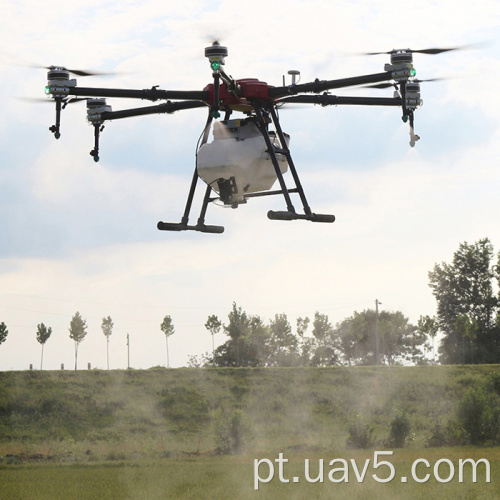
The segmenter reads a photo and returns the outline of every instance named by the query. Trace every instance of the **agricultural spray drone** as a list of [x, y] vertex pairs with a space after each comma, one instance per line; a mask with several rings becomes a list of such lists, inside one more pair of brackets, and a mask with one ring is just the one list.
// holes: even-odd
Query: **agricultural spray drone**
[[[183, 216], [180, 223], [158, 222], [157, 229], [172, 231], [193, 230], [208, 233], [223, 233], [224, 227], [204, 224], [208, 204], [216, 200], [234, 209], [253, 197], [283, 195], [287, 210], [267, 212], [270, 219], [288, 221], [302, 219], [314, 222], [333, 223], [335, 215], [313, 213], [308, 203], [289, 149], [289, 135], [282, 131], [278, 115], [278, 109], [289, 104], [347, 105], [370, 106], [401, 106], [403, 121], [409, 124], [411, 147], [420, 139], [414, 130], [414, 111], [422, 105], [420, 85], [424, 80], [417, 80], [413, 62], [413, 53], [436, 54], [457, 49], [449, 48], [417, 50], [405, 49], [368, 55], [385, 54], [391, 56], [382, 73], [327, 81], [317, 79], [308, 83], [298, 83], [299, 71], [289, 71], [291, 83], [287, 85], [283, 77], [283, 86], [273, 86], [254, 78], [235, 80], [224, 71], [227, 48], [215, 42], [204, 50], [210, 64], [213, 81], [202, 90], [188, 91], [163, 90], [157, 87], [141, 90], [79, 87], [74, 76], [87, 76], [100, 74], [57, 66], [48, 67], [46, 93], [55, 101], [56, 113], [55, 124], [49, 128], [57, 140], [60, 136], [61, 112], [67, 105], [77, 101], [86, 100], [88, 122], [94, 127], [94, 146], [90, 153], [95, 162], [99, 161], [99, 141], [105, 122], [142, 115], [168, 113], [196, 108], [205, 108], [208, 112], [208, 118], [197, 148], [195, 168]], [[353, 86], [365, 86], [375, 88], [394, 88], [394, 97], [352, 97], [331, 95], [330, 90]], [[106, 98], [125, 98], [164, 102], [152, 106], [113, 111]], [[190, 226], [189, 218], [197, 184], [200, 178], [206, 183], [206, 189], [197, 223]], [[297, 212], [292, 202], [291, 194], [299, 196], [303, 212]], [[284, 175], [289, 168], [294, 185], [288, 188]], [[272, 189], [277, 180], [280, 189]], [[208, 142], [211, 131], [214, 140]], [[240, 118], [235, 118], [233, 113], [239, 113]]]

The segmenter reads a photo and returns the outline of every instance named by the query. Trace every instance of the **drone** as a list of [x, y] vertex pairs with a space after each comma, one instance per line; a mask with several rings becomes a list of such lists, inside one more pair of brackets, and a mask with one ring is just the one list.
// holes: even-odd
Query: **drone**
[[[458, 48], [440, 48], [419, 50], [403, 49], [371, 53], [366, 55], [386, 54], [390, 56], [390, 63], [385, 64], [384, 71], [380, 73], [326, 81], [317, 79], [308, 83], [299, 83], [300, 71], [294, 70], [287, 71], [292, 82], [276, 87], [254, 78], [235, 79], [224, 71], [228, 48], [215, 41], [204, 50], [212, 72], [213, 81], [202, 90], [189, 91], [163, 90], [156, 86], [143, 90], [80, 87], [75, 78], [102, 74], [56, 66], [48, 66], [46, 93], [55, 103], [56, 113], [55, 124], [49, 128], [56, 139], [60, 139], [61, 113], [69, 103], [85, 100], [87, 108], [87, 119], [94, 129], [94, 146], [90, 153], [95, 162], [99, 161], [100, 138], [105, 122], [132, 117], [153, 114], [170, 114], [187, 109], [204, 108], [208, 111], [207, 120], [197, 145], [195, 168], [182, 218], [178, 223], [160, 221], [157, 225], [159, 230], [174, 231], [190, 230], [205, 233], [224, 233], [224, 226], [204, 224], [208, 205], [213, 201], [235, 209], [254, 197], [283, 195], [287, 210], [267, 212], [268, 219], [285, 221], [302, 220], [324, 223], [334, 223], [335, 215], [314, 213], [310, 208], [289, 148], [290, 136], [282, 130], [279, 117], [279, 108], [292, 104], [379, 106], [402, 107], [402, 119], [410, 127], [410, 147], [420, 139], [414, 132], [414, 113], [422, 104], [420, 84], [426, 80], [417, 80], [413, 61], [413, 53], [437, 54]], [[393, 97], [353, 97], [332, 95], [331, 90], [360, 86], [381, 89], [394, 87]], [[127, 98], [162, 102], [156, 105], [115, 111], [107, 102], [107, 98]], [[197, 185], [200, 180], [207, 184], [197, 223], [190, 224], [189, 219]], [[302, 205], [302, 212], [295, 209], [291, 195], [297, 195]], [[289, 169], [292, 179], [287, 183], [284, 175]], [[277, 181], [279, 188], [273, 188]], [[213, 140], [209, 141], [211, 131]]]

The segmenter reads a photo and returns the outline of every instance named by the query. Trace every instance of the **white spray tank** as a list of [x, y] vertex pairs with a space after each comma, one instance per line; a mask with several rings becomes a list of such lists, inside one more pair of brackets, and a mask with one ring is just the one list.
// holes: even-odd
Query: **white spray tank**
[[[236, 205], [245, 202], [244, 195], [248, 193], [252, 193], [270, 190], [277, 179], [276, 173], [263, 136], [252, 118], [238, 120], [216, 121], [213, 126], [213, 141], [202, 144], [197, 153], [197, 167], [198, 175], [220, 195], [225, 204]], [[280, 171], [284, 174], [289, 168], [284, 154], [277, 153]], [[282, 148], [274, 132], [270, 131], [269, 135], [275, 147]], [[289, 134], [284, 134], [287, 145], [289, 144]]]

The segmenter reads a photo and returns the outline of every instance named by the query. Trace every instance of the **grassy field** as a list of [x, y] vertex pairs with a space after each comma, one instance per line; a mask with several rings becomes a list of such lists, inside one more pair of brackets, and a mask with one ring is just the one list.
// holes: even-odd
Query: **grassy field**
[[[481, 422], [480, 430], [498, 423], [500, 367], [496, 366], [454, 366], [263, 369], [199, 369], [55, 372], [0, 372], [0, 499], [119, 498], [333, 498], [425, 498], [500, 498], [500, 457], [498, 425], [482, 437], [481, 447], [464, 446], [471, 442], [470, 425]], [[459, 482], [459, 460], [487, 458], [490, 465], [491, 483], [485, 483], [484, 465], [479, 465], [477, 483], [472, 482], [470, 463], [464, 467], [464, 482]], [[376, 451], [392, 450], [394, 455], [377, 457], [393, 465], [396, 476], [385, 484], [372, 477], [387, 478], [391, 466], [374, 464]], [[404, 416], [404, 447], [396, 448], [393, 433], [399, 417]], [[323, 482], [307, 481], [305, 459], [310, 459], [310, 479], [318, 477], [323, 459]], [[418, 479], [430, 474], [427, 482], [419, 483], [412, 478], [412, 465], [416, 459], [426, 459], [414, 469]], [[255, 491], [255, 460], [262, 460], [257, 472], [263, 480]], [[464, 401], [471, 406], [472, 424], [463, 417]], [[436, 441], [453, 441], [454, 446], [434, 447]], [[288, 460], [280, 472], [279, 452]], [[455, 475], [449, 482], [439, 482], [449, 476], [452, 463]], [[435, 462], [444, 460], [437, 471], [438, 478], [433, 477]], [[351, 449], [353, 444], [364, 444], [366, 449]], [[273, 479], [266, 482], [270, 472], [273, 467]], [[348, 468], [332, 473], [332, 468]]]
[[[395, 451], [393, 456], [383, 458], [390, 460], [396, 472], [393, 480], [385, 484], [374, 480], [373, 473], [381, 480], [390, 476], [388, 466], [373, 468], [373, 450], [291, 454], [283, 467], [282, 479], [291, 481], [287, 483], [280, 480], [277, 462], [274, 479], [255, 490], [255, 457], [246, 455], [240, 456], [199, 457], [83, 464], [41, 464], [19, 465], [0, 468], [0, 497], [11, 500], [97, 499], [146, 499], [151, 500], [168, 498], [183, 499], [274, 499], [337, 498], [370, 499], [416, 498], [471, 499], [500, 499], [500, 449], [444, 448], [419, 451], [407, 449]], [[348, 480], [338, 473], [332, 477], [342, 482], [333, 482], [328, 476], [333, 466], [327, 465], [332, 459], [356, 460], [360, 473], [367, 459], [371, 461], [361, 482], [350, 467]], [[476, 483], [472, 477], [472, 467], [464, 468], [463, 482], [459, 482], [458, 463], [460, 458], [487, 459], [491, 468], [491, 482], [486, 484], [485, 467], [478, 465]], [[445, 458], [453, 462], [455, 470], [454, 478], [443, 484], [433, 477], [434, 463]], [[412, 480], [411, 467], [413, 462], [421, 457], [429, 461], [430, 467], [417, 467], [417, 478], [423, 479], [429, 473], [431, 478], [423, 484]], [[319, 477], [319, 460], [324, 460], [324, 481], [313, 483], [306, 480], [304, 465], [306, 459], [310, 460], [310, 480]], [[446, 480], [450, 474], [450, 466], [440, 466], [439, 478]], [[268, 469], [260, 467], [261, 478], [268, 479]], [[408, 477], [408, 482], [402, 482], [400, 477]], [[273, 461], [279, 457], [267, 455]], [[293, 477], [299, 478], [299, 482], [293, 483]]]

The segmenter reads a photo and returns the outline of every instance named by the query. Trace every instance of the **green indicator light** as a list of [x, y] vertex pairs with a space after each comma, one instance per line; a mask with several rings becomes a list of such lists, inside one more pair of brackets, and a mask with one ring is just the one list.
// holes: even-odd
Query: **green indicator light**
[[410, 68], [410, 75], [411, 77], [415, 77], [416, 75], [416, 71], [413, 67], [411, 70]]
[[217, 71], [219, 70], [221, 65], [219, 61], [213, 61], [211, 64], [211, 68], [215, 71]]
[[51, 89], [50, 86], [46, 86], [44, 89], [44, 90], [46, 94], [50, 94]]

